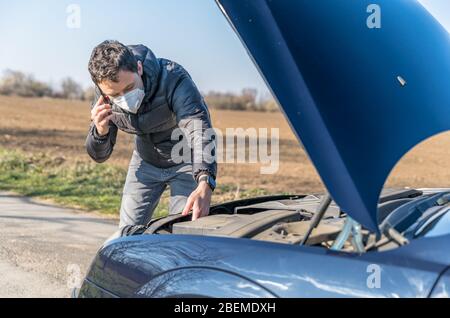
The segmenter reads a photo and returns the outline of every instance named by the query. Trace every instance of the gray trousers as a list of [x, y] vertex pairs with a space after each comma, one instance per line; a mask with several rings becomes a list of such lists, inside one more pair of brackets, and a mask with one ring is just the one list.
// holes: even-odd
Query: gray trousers
[[169, 214], [176, 214], [181, 213], [185, 205], [190, 194], [196, 189], [197, 185], [192, 174], [192, 164], [188, 163], [184, 163], [170, 168], [158, 168], [144, 161], [139, 155], [137, 151], [134, 150], [129, 166], [122, 197], [120, 212], [120, 222], [119, 227], [130, 225], [145, 225], [151, 220], [153, 213], [159, 202], [162, 194], [169, 184], [170, 191]]

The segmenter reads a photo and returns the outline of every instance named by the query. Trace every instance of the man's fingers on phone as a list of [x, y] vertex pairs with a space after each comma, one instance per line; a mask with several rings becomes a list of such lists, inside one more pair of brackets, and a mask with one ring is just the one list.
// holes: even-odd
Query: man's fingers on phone
[[104, 104], [104, 105], [95, 106], [91, 111], [91, 120], [94, 120], [97, 115], [102, 111], [106, 109], [110, 109], [110, 106], [108, 104]]
[[105, 118], [99, 123], [102, 126], [106, 126], [108, 124], [111, 119], [113, 115], [111, 115], [113, 114], [109, 115]]
[[103, 110], [97, 114], [96, 119], [97, 122], [100, 123], [102, 121], [108, 116], [112, 115], [112, 113], [110, 109], [105, 109]]
[[105, 100], [103, 96], [100, 96], [98, 100], [97, 101], [95, 106], [99, 106], [100, 105], [105, 104]]
[[92, 114], [94, 115], [101, 111], [105, 109], [111, 109], [111, 106], [108, 104], [104, 104], [100, 105], [94, 106], [96, 107], [92, 109]]

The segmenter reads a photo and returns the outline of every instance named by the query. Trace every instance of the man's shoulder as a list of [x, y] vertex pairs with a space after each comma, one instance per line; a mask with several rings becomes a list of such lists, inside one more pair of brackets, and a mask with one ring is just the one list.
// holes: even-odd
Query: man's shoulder
[[190, 75], [186, 69], [180, 64], [172, 60], [165, 58], [158, 58], [159, 63], [162, 71], [167, 73], [170, 76], [186, 76], [190, 77]]
[[164, 58], [159, 58], [159, 63], [161, 67], [160, 85], [163, 85], [169, 92], [173, 92], [180, 84], [183, 80], [187, 80], [193, 84], [191, 76], [187, 70], [180, 64], [174, 61]]

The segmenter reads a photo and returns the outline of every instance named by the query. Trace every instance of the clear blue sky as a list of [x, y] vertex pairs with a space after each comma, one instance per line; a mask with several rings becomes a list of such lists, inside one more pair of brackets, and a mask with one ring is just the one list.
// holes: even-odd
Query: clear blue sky
[[[90, 84], [87, 66], [90, 53], [94, 46], [105, 39], [116, 39], [126, 44], [146, 44], [159, 56], [175, 60], [187, 68], [202, 91], [216, 90], [225, 91], [238, 91], [245, 87], [255, 87], [265, 95], [267, 91], [265, 85], [242, 46], [213, 0], [131, 0], [127, 1], [111, 0], [56, 0], [24, 1], [0, 0], [0, 71], [11, 69], [32, 73], [39, 79], [56, 83], [66, 76], [71, 76], [86, 87]], [[425, 5], [450, 31], [450, 0], [420, 0]], [[81, 7], [81, 29], [71, 29], [66, 26], [67, 14], [67, 6], [74, 3]]]

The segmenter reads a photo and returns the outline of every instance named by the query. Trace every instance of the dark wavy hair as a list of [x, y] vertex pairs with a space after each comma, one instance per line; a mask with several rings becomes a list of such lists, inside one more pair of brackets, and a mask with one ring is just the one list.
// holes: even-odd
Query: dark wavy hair
[[95, 47], [91, 55], [88, 67], [89, 72], [94, 83], [98, 84], [105, 80], [117, 82], [118, 80], [118, 75], [119, 71], [126, 71], [137, 72], [137, 60], [129, 48], [118, 41], [112, 40], [106, 40]]

